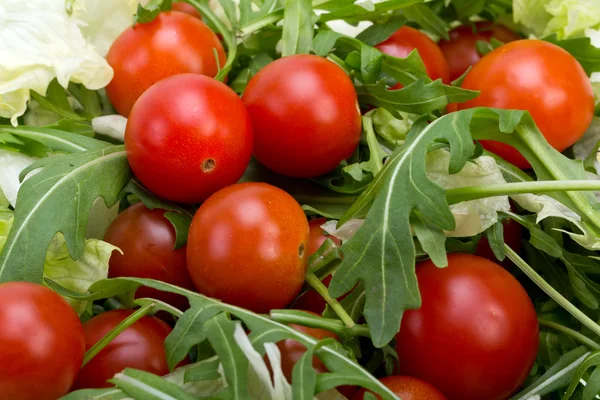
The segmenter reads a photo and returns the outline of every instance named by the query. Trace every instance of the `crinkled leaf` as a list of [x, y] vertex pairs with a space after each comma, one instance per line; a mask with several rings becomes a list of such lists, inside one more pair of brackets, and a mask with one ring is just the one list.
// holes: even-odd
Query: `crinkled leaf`
[[144, 2], [145, 4], [140, 3], [138, 6], [137, 12], [135, 16], [134, 23], [147, 23], [153, 21], [158, 15], [161, 12], [170, 10], [172, 5], [172, 0], [151, 0]]

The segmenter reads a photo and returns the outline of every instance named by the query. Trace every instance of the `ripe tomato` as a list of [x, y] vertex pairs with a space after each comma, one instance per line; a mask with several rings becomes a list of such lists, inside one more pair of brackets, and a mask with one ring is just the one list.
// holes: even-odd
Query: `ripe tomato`
[[[503, 220], [504, 236], [505, 243], [516, 252], [519, 252], [521, 246], [522, 232], [522, 228], [520, 224], [511, 219]], [[475, 254], [494, 262], [499, 262], [493, 252], [485, 235], [481, 237], [476, 249]], [[507, 258], [500, 264], [507, 268], [514, 264]]]
[[191, 4], [179, 1], [172, 3], [172, 9], [173, 11], [177, 11], [185, 13], [197, 18], [201, 19], [201, 15], [197, 9], [193, 6]]
[[243, 95], [243, 100], [251, 117], [255, 135], [254, 155], [264, 166], [278, 173], [289, 176], [306, 178], [319, 176], [331, 171], [342, 161], [350, 157], [358, 145], [361, 131], [361, 117], [354, 86], [344, 70], [329, 60], [313, 55], [295, 55], [278, 59], [259, 71], [250, 81]]
[[308, 223], [302, 209], [290, 195], [278, 188], [264, 183], [252, 183], [248, 182], [230, 186], [219, 191], [202, 204], [193, 219], [188, 238], [187, 258], [189, 272], [196, 287], [200, 293], [264, 314], [272, 309], [285, 307], [297, 296], [303, 284], [307, 266]]
[[196, 74], [181, 74], [163, 80], [144, 93], [134, 107], [126, 127], [125, 142], [129, 164], [140, 181], [155, 194], [172, 201], [190, 203], [201, 202], [218, 190], [239, 180], [246, 168], [251, 156], [253, 136], [250, 119], [242, 102], [235, 92], [224, 84], [208, 77]]
[[[188, 289], [194, 289], [187, 268], [185, 247], [174, 249], [176, 237], [174, 227], [164, 216], [165, 210], [154, 209], [150, 210], [140, 202], [126, 209], [113, 221], [106, 234], [104, 240], [120, 248], [124, 255], [114, 251], [110, 259], [109, 272], [109, 278], [122, 277], [138, 277], [158, 280]], [[135, 297], [149, 297], [161, 300], [183, 310], [189, 307], [187, 299], [183, 296], [140, 286]]]
[[[416, 48], [426, 68], [427, 75], [433, 80], [441, 79], [445, 83], [449, 83], [449, 68], [447, 62], [438, 45], [422, 32], [408, 26], [403, 26], [393, 34], [386, 40], [375, 47], [385, 54], [400, 58], [405, 58]], [[393, 89], [402, 88], [402, 84], [396, 84]]]
[[496, 24], [487, 21], [483, 22], [479, 22], [472, 26], [463, 25], [449, 31], [450, 40], [446, 40], [442, 39], [438, 44], [448, 64], [450, 73], [450, 80], [458, 79], [469, 67], [477, 63], [481, 57], [476, 48], [477, 41], [491, 42], [492, 37], [502, 42], [506, 43], [520, 39], [520, 36], [503, 25]]
[[527, 377], [537, 355], [539, 329], [535, 309], [525, 290], [511, 274], [497, 264], [483, 258], [466, 254], [451, 254], [448, 258], [448, 268], [437, 268], [430, 260], [420, 264], [416, 270], [422, 301], [421, 309], [406, 311], [396, 340], [401, 373], [423, 379], [436, 387], [451, 400], [502, 400], [507, 398], [520, 387]]
[[[74, 385], [74, 389], [110, 387], [109, 379], [126, 368], [134, 368], [161, 376], [169, 373], [164, 346], [164, 341], [171, 331], [170, 327], [163, 321], [155, 317], [145, 316], [126, 329], [114, 339], [88, 363], [81, 370]], [[130, 310], [113, 310], [101, 314], [93, 318], [84, 324], [86, 348], [88, 350], [116, 326], [134, 312]]]
[[[480, 106], [507, 109], [517, 109], [529, 111], [540, 130], [550, 145], [561, 152], [573, 144], [583, 135], [590, 124], [594, 113], [594, 97], [590, 81], [583, 69], [574, 57], [556, 45], [540, 40], [519, 40], [499, 47], [482, 58], [467, 75], [462, 85], [464, 89], [480, 90], [480, 95], [475, 99], [459, 104], [459, 110]], [[529, 163], [517, 150], [505, 144], [494, 141], [480, 141], [483, 147], [521, 168], [529, 168]]]
[[85, 353], [85, 343], [82, 325], [76, 313], [64, 299], [51, 290], [41, 285], [22, 282], [0, 284], [0, 398], [14, 400], [55, 400], [68, 392], [80, 368]]
[[[309, 226], [310, 232], [309, 236], [308, 255], [309, 256], [319, 249], [319, 248], [328, 237], [335, 242], [339, 247], [341, 245], [341, 241], [333, 236], [325, 235], [321, 226], [327, 221], [326, 218], [318, 218], [309, 222]], [[312, 312], [318, 314], [322, 314], [326, 307], [326, 303], [322, 296], [314, 290], [309, 290], [300, 296], [294, 303], [294, 308]], [[323, 283], [328, 286], [333, 276], [329, 275], [323, 279]], [[343, 295], [340, 300], [344, 297]]]
[[215, 48], [218, 55], [220, 65], [224, 65], [226, 58], [223, 46], [213, 31], [199, 19], [184, 13], [173, 11], [159, 14], [152, 22], [136, 25], [125, 30], [114, 42], [107, 55], [107, 60], [114, 71], [114, 77], [106, 88], [107, 95], [117, 112], [124, 116], [128, 116], [136, 100], [153, 84], [167, 77], [184, 73], [195, 73], [214, 77], [219, 72], [214, 53]]
[[[292, 382], [293, 369], [296, 363], [306, 352], [306, 347], [296, 340], [290, 339], [286, 339], [277, 343], [279, 349], [281, 354], [281, 363], [282, 371], [288, 382]], [[292, 324], [289, 326], [303, 333], [311, 336], [318, 340], [322, 340], [326, 338], [331, 338], [339, 340], [337, 335], [329, 331], [321, 329]], [[325, 373], [329, 371], [320, 359], [316, 355], [313, 358], [313, 367], [317, 373]], [[353, 386], [346, 385], [335, 388], [348, 398], [356, 392], [357, 388]], [[320, 315], [310, 312], [316, 316]]]
[[[400, 398], [403, 400], [448, 400], [441, 392], [431, 385], [423, 380], [408, 376], [388, 376], [379, 380]], [[366, 389], [361, 389], [354, 398], [354, 400], [363, 400]], [[380, 395], [376, 395], [377, 399], [381, 399]]]

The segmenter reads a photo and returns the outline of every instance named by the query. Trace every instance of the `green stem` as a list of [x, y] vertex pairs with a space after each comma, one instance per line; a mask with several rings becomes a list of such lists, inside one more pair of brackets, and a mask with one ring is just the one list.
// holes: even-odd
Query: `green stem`
[[455, 204], [460, 202], [483, 198], [505, 195], [512, 195], [528, 193], [543, 193], [565, 191], [596, 191], [600, 190], [600, 181], [594, 180], [561, 180], [559, 181], [542, 181], [520, 182], [500, 184], [473, 186], [454, 188], [446, 190], [446, 198], [449, 204]]
[[600, 345], [595, 342], [591, 339], [584, 335], [576, 331], [558, 323], [540, 318], [538, 320], [540, 325], [557, 331], [565, 334], [585, 345], [590, 348], [596, 350], [600, 350]]
[[505, 248], [506, 254], [511, 261], [515, 264], [541, 289], [551, 298], [596, 335], [600, 336], [600, 326], [576, 307], [550, 285], [530, 266], [513, 250], [509, 246], [505, 244]]
[[329, 294], [328, 289], [314, 273], [309, 271], [306, 275], [305, 280], [314, 290], [318, 292], [340, 318], [348, 328], [352, 328], [356, 325], [350, 316], [337, 300], [332, 298]]
[[114, 339], [121, 333], [140, 319], [152, 311], [155, 303], [149, 303], [136, 311], [116, 326], [86, 352], [83, 360], [82, 367], [83, 367], [90, 361]]
[[370, 330], [368, 326], [363, 324], [355, 325], [350, 328], [338, 320], [324, 317], [318, 317], [308, 314], [301, 315], [296, 313], [292, 314], [289, 310], [273, 310], [270, 314], [272, 320], [286, 324], [293, 324], [326, 330], [335, 333], [340, 337], [359, 336], [370, 337]]

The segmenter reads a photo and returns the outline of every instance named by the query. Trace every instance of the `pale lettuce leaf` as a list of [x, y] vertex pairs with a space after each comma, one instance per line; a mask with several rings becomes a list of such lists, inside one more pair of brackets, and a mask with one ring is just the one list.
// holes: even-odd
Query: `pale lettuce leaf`
[[92, 119], [92, 127], [95, 132], [105, 135], [121, 142], [124, 142], [125, 129], [127, 124], [127, 118], [120, 115], [113, 114], [97, 117]]
[[37, 159], [17, 152], [0, 149], [0, 190], [11, 205], [14, 207], [16, 203], [18, 191], [21, 185], [18, 174]]

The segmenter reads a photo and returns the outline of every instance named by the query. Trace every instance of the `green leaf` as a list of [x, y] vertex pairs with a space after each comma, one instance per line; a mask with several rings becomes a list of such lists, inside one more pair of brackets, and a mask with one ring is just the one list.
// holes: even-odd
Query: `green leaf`
[[408, 20], [416, 23], [424, 29], [437, 35], [447, 40], [449, 40], [448, 30], [450, 29], [448, 23], [439, 16], [426, 5], [422, 4], [417, 4], [403, 10], [403, 14]]
[[312, 0], [286, 0], [285, 5], [282, 40], [282, 57], [297, 54], [308, 54], [311, 48], [313, 35], [313, 23]]
[[87, 389], [75, 391], [68, 394], [60, 398], [60, 400], [119, 400], [126, 399], [128, 396], [124, 392], [117, 388], [106, 388], [104, 389]]
[[188, 394], [180, 387], [157, 376], [151, 373], [129, 368], [127, 368], [121, 373], [116, 374], [116, 376], [108, 381], [113, 384], [130, 396], [136, 399], [153, 400], [194, 400], [197, 398]]
[[192, 366], [185, 371], [184, 382], [188, 383], [189, 382], [200, 381], [215, 380], [220, 379], [221, 375], [218, 370], [220, 364], [219, 359], [215, 357], [213, 359], [202, 362], [197, 363]]
[[542, 38], [542, 39], [561, 47], [573, 55], [580, 63], [588, 75], [590, 75], [594, 72], [600, 71], [600, 48], [593, 46], [589, 37], [585, 37], [559, 40], [555, 34]]
[[526, 400], [536, 395], [542, 396], [551, 393], [568, 385], [576, 370], [582, 363], [590, 353], [583, 345], [561, 356], [559, 360], [538, 379], [510, 399], [513, 400]]
[[42, 127], [20, 126], [16, 127], [8, 126], [0, 126], [0, 141], [2, 141], [2, 134], [7, 134], [9, 137], [25, 139], [37, 142], [53, 151], [69, 153], [81, 152], [87, 150], [95, 150], [110, 147], [110, 143], [84, 136], [79, 134], [56, 129]]
[[[587, 370], [594, 367], [595, 367], [596, 371], [600, 365], [600, 351], [595, 351], [588, 355], [582, 363], [578, 367], [572, 377], [571, 382], [565, 393], [562, 398], [562, 400], [566, 400], [570, 399], [573, 394], [575, 390], [580, 384], [581, 380], [584, 378], [584, 374], [586, 374]], [[593, 399], [597, 393], [590, 394], [588, 389], [587, 395], [586, 399]], [[599, 383], [594, 382], [591, 388], [592, 389]]]
[[506, 255], [505, 252], [504, 243], [503, 222], [499, 221], [493, 225], [485, 231], [486, 237], [491, 248], [495, 256], [499, 261], [503, 261]]
[[57, 232], [63, 232], [72, 259], [77, 260], [83, 255], [85, 248], [85, 232], [91, 207], [95, 200], [101, 196], [109, 207], [115, 204], [122, 189], [132, 176], [127, 161], [123, 146], [113, 146], [109, 148], [41, 159], [22, 172], [22, 176], [34, 170], [41, 170], [26, 180], [20, 189], [16, 207], [14, 223], [0, 256], [0, 282], [20, 280], [42, 283], [44, 261], [48, 244]]
[[437, 225], [430, 223], [419, 211], [415, 211], [411, 214], [410, 221], [411, 225], [423, 249], [429, 256], [437, 267], [445, 267], [448, 266], [445, 242], [446, 244], [446, 237], [442, 229], [440, 229]]
[[385, 23], [380, 23], [372, 25], [356, 36], [356, 38], [367, 45], [374, 46], [383, 42], [389, 38], [390, 36], [404, 25], [406, 21], [404, 18], [395, 16]]
[[32, 90], [31, 92], [31, 97], [43, 107], [51, 111], [64, 118], [76, 121], [85, 121], [86, 118], [74, 112], [68, 100], [68, 92], [60, 85], [55, 78], [48, 86], [45, 97]]
[[368, 84], [375, 83], [381, 74], [383, 55], [380, 51], [373, 47], [366, 45], [362, 45], [360, 55], [361, 59], [360, 64], [360, 68], [362, 76], [363, 81]]
[[485, 4], [485, 0], [452, 0], [451, 3], [456, 12], [457, 16], [459, 20], [466, 20], [470, 16], [479, 14], [484, 8]]
[[420, 4], [424, 2], [424, 0], [386, 0], [388, 1], [374, 2], [370, 1], [360, 2], [343, 2], [339, 3], [341, 7], [330, 10], [329, 13], [320, 14], [319, 22], [323, 22], [342, 19], [345, 20], [355, 22], [363, 20], [371, 20], [374, 18], [387, 14], [388, 11], [399, 10], [412, 6], [416, 4]]
[[582, 396], [582, 400], [591, 400], [595, 399], [600, 391], [600, 368], [596, 366], [591, 374], [587, 380]]
[[147, 23], [153, 21], [157, 17], [160, 12], [167, 11], [171, 10], [172, 4], [172, 0], [149, 0], [145, 5], [139, 4], [138, 7], [137, 12], [134, 18], [134, 24], [139, 23]]
[[[295, 364], [292, 371], [292, 382], [293, 400], [313, 400], [315, 391], [317, 374], [313, 366], [313, 348], [310, 348], [305, 352]], [[317, 348], [318, 345], [314, 347]]]

